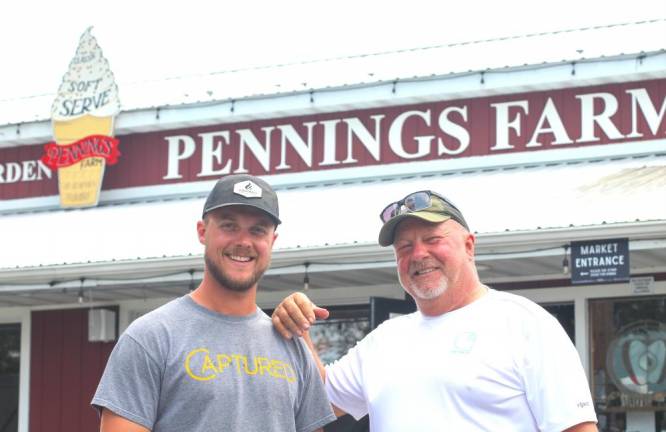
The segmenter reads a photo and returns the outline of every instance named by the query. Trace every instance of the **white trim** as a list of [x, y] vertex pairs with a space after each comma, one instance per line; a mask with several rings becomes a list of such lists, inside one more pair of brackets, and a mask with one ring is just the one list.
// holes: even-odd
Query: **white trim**
[[[586, 298], [576, 297], [574, 300], [574, 311], [575, 333], [575, 344], [589, 382], [591, 382], [591, 369], [589, 353], [590, 342], [589, 337], [590, 324], [588, 320], [589, 318], [589, 313], [588, 302]], [[584, 323], [584, 325], [579, 325], [579, 323]]]
[[21, 326], [21, 356], [19, 376], [19, 399], [18, 428], [18, 432], [29, 432], [30, 396], [30, 375], [31, 371], [30, 367], [31, 361], [31, 314], [29, 310], [25, 310], [22, 315]]

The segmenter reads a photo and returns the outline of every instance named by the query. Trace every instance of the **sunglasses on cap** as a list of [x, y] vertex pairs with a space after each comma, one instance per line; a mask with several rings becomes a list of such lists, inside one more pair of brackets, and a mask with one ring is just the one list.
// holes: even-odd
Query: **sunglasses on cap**
[[[467, 225], [459, 209], [447, 199], [437, 193], [427, 190], [411, 193], [400, 200], [387, 205], [380, 214], [380, 219], [385, 223], [397, 216], [408, 213], [431, 209], [432, 212], [448, 214], [454, 220], [467, 228]], [[433, 200], [437, 200], [439, 205], [433, 207]]]

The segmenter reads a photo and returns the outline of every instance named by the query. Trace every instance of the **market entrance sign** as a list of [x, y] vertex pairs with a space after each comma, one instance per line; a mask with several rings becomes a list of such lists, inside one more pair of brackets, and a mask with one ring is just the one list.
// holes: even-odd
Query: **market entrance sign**
[[573, 284], [603, 283], [624, 282], [629, 280], [630, 276], [628, 239], [612, 239], [592, 241], [571, 242], [571, 259], [572, 263], [571, 272], [571, 280]]

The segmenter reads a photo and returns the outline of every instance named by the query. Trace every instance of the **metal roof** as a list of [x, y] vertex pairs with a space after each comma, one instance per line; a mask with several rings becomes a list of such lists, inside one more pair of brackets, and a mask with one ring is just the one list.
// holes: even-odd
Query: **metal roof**
[[[640, 63], [652, 55], [666, 52], [666, 18], [649, 21], [526, 35], [479, 41], [465, 42], [356, 56], [320, 60], [316, 61], [216, 72], [204, 75], [176, 77], [167, 80], [118, 83], [123, 111], [127, 112], [151, 108], [211, 104], [227, 101], [302, 93], [340, 90], [389, 83], [443, 78], [481, 72], [489, 74], [561, 64], [583, 64], [613, 58], [631, 58]], [[0, 126], [44, 121], [50, 118], [50, 110], [55, 94], [47, 94], [9, 100], [0, 100]]]

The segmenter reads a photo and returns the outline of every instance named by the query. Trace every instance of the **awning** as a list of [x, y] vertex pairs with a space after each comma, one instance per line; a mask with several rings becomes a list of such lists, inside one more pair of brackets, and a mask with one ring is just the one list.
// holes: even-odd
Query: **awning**
[[[471, 229], [477, 233], [479, 262], [488, 268], [487, 276], [498, 280], [552, 275], [562, 261], [562, 244], [578, 239], [612, 235], [628, 236], [634, 243], [634, 249], [645, 251], [645, 263], [634, 263], [642, 269], [665, 271], [666, 265], [666, 155], [486, 170], [400, 178], [378, 178], [372, 181], [328, 184], [312, 187], [279, 190], [281, 224], [274, 254], [275, 290], [301, 284], [304, 261], [314, 262], [309, 271], [326, 273], [347, 270], [348, 285], [363, 285], [363, 278], [373, 278], [369, 268], [381, 270], [380, 284], [395, 279], [391, 248], [380, 248], [375, 242], [381, 225], [378, 214], [386, 204], [416, 190], [431, 189], [444, 194], [462, 210]], [[72, 276], [90, 278], [104, 269], [105, 279], [124, 278], [172, 277], [181, 284], [188, 279], [187, 268], [200, 272], [202, 247], [198, 242], [195, 229], [203, 204], [203, 199], [176, 200], [102, 206], [95, 208], [6, 215], [0, 218], [0, 294], [66, 280], [73, 287]], [[518, 261], [531, 257], [551, 260], [523, 272], [495, 269], [491, 261], [513, 258]], [[278, 280], [294, 273], [295, 280]]]

